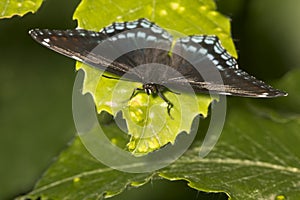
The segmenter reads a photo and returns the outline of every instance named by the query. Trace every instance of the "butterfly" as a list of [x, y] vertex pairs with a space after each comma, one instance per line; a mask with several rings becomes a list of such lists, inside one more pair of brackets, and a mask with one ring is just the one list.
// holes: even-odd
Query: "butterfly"
[[[222, 45], [217, 36], [211, 35], [192, 35], [174, 39], [170, 33], [147, 19], [143, 18], [134, 21], [122, 22], [117, 22], [105, 27], [98, 32], [81, 29], [71, 30], [32, 29], [29, 32], [33, 39], [44, 46], [61, 54], [99, 69], [104, 70], [116, 75], [121, 76], [128, 74], [127, 79], [143, 83], [142, 88], [138, 88], [133, 92], [132, 97], [139, 91], [143, 91], [150, 95], [152, 94], [160, 96], [168, 105], [168, 115], [173, 105], [164, 95], [164, 91], [170, 88], [184, 92], [186, 84], [189, 84], [195, 93], [213, 93], [223, 95], [229, 95], [245, 97], [271, 98], [281, 96], [286, 96], [287, 93], [273, 88], [262, 81], [255, 78], [239, 68], [236, 59], [230, 55]], [[168, 68], [162, 68], [157, 66], [168, 66]], [[145, 66], [142, 69], [138, 66]]]

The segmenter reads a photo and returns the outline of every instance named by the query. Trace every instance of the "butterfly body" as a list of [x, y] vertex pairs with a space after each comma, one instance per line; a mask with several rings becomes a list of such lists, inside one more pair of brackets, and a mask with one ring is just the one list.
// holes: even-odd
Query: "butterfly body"
[[[143, 83], [143, 89], [148, 95], [153, 94], [158, 94], [162, 98], [170, 105], [172, 104], [162, 95], [163, 91], [167, 86], [180, 92], [185, 91], [186, 84], [189, 84], [196, 93], [209, 92], [224, 95], [228, 95], [248, 97], [270, 98], [280, 96], [286, 96], [288, 93], [275, 89], [238, 68], [237, 61], [222, 46], [217, 36], [196, 35], [180, 38], [173, 41], [173, 37], [165, 30], [146, 19], [142, 18], [135, 21], [119, 23], [114, 23], [97, 32], [78, 29], [61, 31], [62, 30], [34, 29], [29, 32], [34, 39], [41, 44], [59, 53], [92, 66], [109, 72], [119, 76], [127, 75], [129, 80]], [[167, 66], [167, 68], [160, 68], [157, 66]], [[113, 55], [117, 52], [118, 56]]]

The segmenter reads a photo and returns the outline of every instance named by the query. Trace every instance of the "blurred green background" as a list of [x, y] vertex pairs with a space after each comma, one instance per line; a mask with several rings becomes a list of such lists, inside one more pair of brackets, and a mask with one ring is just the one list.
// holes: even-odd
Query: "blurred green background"
[[[72, 20], [72, 14], [81, 0], [46, 0], [36, 14], [27, 14], [24, 18], [16, 17], [0, 20], [0, 133], [0, 199], [11, 199], [18, 195], [28, 192], [54, 159], [73, 137], [75, 133], [75, 128], [72, 117], [71, 100], [72, 90], [75, 74], [74, 61], [53, 52], [41, 46], [32, 40], [28, 34], [28, 30], [32, 28], [71, 29], [76, 28], [76, 22]], [[268, 82], [279, 78], [292, 69], [300, 67], [300, 8], [300, 0], [217, 0], [218, 10], [232, 19], [232, 33], [239, 55], [240, 67], [259, 78]], [[147, 187], [134, 195], [138, 196], [146, 192], [156, 193], [161, 197], [165, 197], [163, 192], [168, 192], [168, 188], [174, 191], [174, 187], [181, 188], [186, 183], [153, 183], [153, 187]], [[190, 192], [196, 200], [198, 193], [189, 189], [178, 190], [179, 193]], [[175, 195], [174, 199], [180, 199], [179, 195]], [[127, 199], [126, 195], [118, 199]]]

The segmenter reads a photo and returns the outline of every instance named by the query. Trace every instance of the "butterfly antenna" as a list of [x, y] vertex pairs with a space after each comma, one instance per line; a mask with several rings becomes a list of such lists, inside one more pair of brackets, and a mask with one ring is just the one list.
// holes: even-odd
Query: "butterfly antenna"
[[110, 79], [120, 80], [120, 78], [108, 76], [103, 74], [102, 77], [104, 77]]
[[106, 77], [105, 78], [117, 80], [131, 82], [138, 82], [138, 81], [131, 79], [126, 79], [122, 77], [115, 77], [109, 76], [102, 74], [102, 77]]

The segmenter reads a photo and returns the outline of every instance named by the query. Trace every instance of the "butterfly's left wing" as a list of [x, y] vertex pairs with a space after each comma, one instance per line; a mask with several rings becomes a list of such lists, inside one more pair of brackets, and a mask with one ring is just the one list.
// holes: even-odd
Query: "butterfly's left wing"
[[268, 98], [287, 95], [288, 94], [272, 87], [250, 75], [244, 71], [238, 68], [237, 62], [221, 45], [219, 39], [215, 36], [188, 36], [190, 37], [179, 38], [173, 48], [174, 55], [172, 57], [173, 61], [171, 65], [185, 77], [183, 78], [174, 78], [169, 80], [167, 84], [174, 85], [186, 84], [188, 83], [191, 85], [195, 92], [208, 92], [226, 95], [230, 95], [248, 97], [261, 97]]
[[[153, 62], [153, 59], [159, 57], [166, 57], [172, 43], [172, 36], [170, 35], [164, 30], [146, 19], [142, 18], [134, 21], [114, 23], [105, 27], [98, 32], [90, 31], [81, 29], [71, 30], [60, 30], [38, 29], [32, 29], [29, 33], [37, 42], [48, 48], [66, 56], [97, 68], [108, 71], [114, 74], [121, 76], [128, 72], [135, 67], [145, 63], [149, 63]], [[136, 76], [132, 79], [140, 80], [142, 75], [132, 73]], [[167, 50], [155, 50], [159, 48], [165, 49]]]
[[109, 37], [104, 33], [85, 30], [81, 29], [71, 30], [60, 30], [38, 29], [33, 29], [29, 31], [29, 33], [33, 39], [44, 46], [52, 50], [71, 58], [81, 62], [87, 63], [100, 68], [107, 65], [104, 60], [99, 57], [92, 57], [90, 54], [91, 51], [104, 40]]

